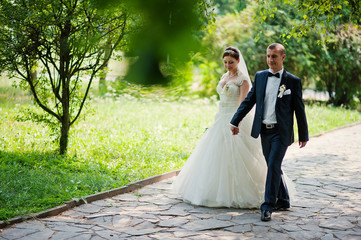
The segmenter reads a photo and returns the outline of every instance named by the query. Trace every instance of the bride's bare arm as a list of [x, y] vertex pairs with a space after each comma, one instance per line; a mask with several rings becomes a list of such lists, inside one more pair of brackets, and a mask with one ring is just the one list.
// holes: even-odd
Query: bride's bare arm
[[244, 99], [245, 99], [248, 93], [249, 89], [250, 85], [249, 87], [249, 82], [246, 80], [244, 80], [241, 85], [240, 88], [239, 104], [241, 104]]

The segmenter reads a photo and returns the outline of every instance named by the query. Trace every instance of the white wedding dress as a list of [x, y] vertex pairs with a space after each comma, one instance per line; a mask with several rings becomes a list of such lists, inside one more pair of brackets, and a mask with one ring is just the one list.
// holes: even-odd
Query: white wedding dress
[[[267, 166], [261, 151], [261, 147], [260, 138], [256, 139], [252, 138], [250, 134], [253, 118], [253, 110], [243, 119], [239, 126], [240, 130], [239, 135], [232, 135], [230, 128], [230, 122], [239, 105], [240, 86], [242, 83], [242, 76], [236, 76], [234, 80], [230, 81], [230, 76], [227, 72], [222, 77], [217, 87], [217, 91], [220, 96], [219, 108], [213, 125], [209, 127], [190, 156], [172, 185], [172, 191], [180, 195], [183, 200], [192, 204], [211, 207], [256, 208], [260, 207], [264, 200], [264, 192], [267, 170]], [[228, 82], [223, 86], [228, 77]]]

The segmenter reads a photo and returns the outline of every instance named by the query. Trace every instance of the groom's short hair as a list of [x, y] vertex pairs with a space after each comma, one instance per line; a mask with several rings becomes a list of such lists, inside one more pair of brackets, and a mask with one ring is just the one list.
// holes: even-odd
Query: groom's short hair
[[281, 54], [281, 55], [285, 54], [286, 50], [285, 52], [285, 48], [282, 44], [278, 43], [274, 43], [270, 44], [267, 48], [268, 49], [272, 49], [270, 50], [277, 49], [278, 49]]

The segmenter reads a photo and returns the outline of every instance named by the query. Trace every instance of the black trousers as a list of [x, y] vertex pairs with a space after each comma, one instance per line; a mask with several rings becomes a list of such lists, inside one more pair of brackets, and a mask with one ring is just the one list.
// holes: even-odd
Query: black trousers
[[280, 135], [279, 135], [277, 127], [270, 129], [265, 129], [263, 126], [261, 133], [261, 139], [263, 154], [267, 163], [268, 168], [267, 173], [266, 183], [265, 190], [265, 202], [261, 206], [261, 210], [266, 210], [273, 211], [275, 206], [279, 205], [282, 206], [289, 206], [290, 202], [288, 190], [285, 182], [283, 177], [283, 173], [281, 169], [282, 162], [288, 147], [283, 145], [280, 140]]

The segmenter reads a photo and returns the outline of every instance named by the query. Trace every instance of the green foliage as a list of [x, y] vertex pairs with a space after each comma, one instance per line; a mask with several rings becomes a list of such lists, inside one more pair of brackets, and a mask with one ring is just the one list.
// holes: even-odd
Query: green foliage
[[202, 81], [200, 85], [195, 90], [199, 95], [203, 97], [207, 97], [212, 96], [217, 94], [216, 89], [216, 87], [221, 76], [224, 74], [219, 67], [219, 63], [214, 61], [209, 61], [205, 58], [202, 63], [199, 66], [201, 73]]
[[263, 1], [255, 1], [265, 9], [260, 14], [256, 21], [261, 23], [268, 18], [272, 18], [278, 9], [274, 7], [274, 3], [280, 3], [294, 9], [302, 20], [298, 22], [287, 32], [287, 37], [291, 37], [300, 38], [307, 35], [311, 30], [317, 30], [319, 34], [321, 34], [334, 29], [335, 24], [340, 25], [347, 23], [358, 25], [361, 23], [361, 1], [357, 0], [287, 0], [275, 1], [271, 0]]
[[133, 0], [128, 2], [128, 5], [132, 7], [139, 15], [139, 25], [136, 31], [132, 33], [130, 41], [131, 46], [126, 56], [137, 57], [133, 64], [132, 63], [124, 80], [135, 83], [148, 84], [160, 84], [168, 83], [173, 75], [172, 72], [162, 72], [160, 68], [162, 64], [184, 66], [179, 63], [189, 60], [189, 52], [199, 49], [199, 41], [206, 26], [214, 17], [211, 2], [204, 0], [185, 0], [181, 1], [175, 0], [155, 0], [151, 1]]
[[191, 60], [184, 64], [180, 67], [177, 65], [172, 63], [165, 66], [165, 72], [171, 73], [172, 77], [172, 80], [170, 86], [172, 90], [172, 95], [181, 97], [182, 96], [189, 93], [192, 85], [194, 74], [193, 75], [194, 69], [194, 62]]
[[249, 1], [250, 0], [213, 0], [216, 7], [216, 11], [218, 15], [224, 15], [228, 13], [232, 13], [241, 11], [245, 8], [246, 8]]
[[320, 90], [324, 90], [328, 92], [330, 97], [330, 102], [337, 106], [344, 105], [350, 107], [360, 104], [361, 98], [361, 61], [360, 57], [361, 53], [361, 31], [357, 26], [351, 25], [341, 26], [335, 31], [329, 32], [327, 33], [329, 40], [325, 42], [323, 33], [320, 37], [323, 41], [319, 44], [313, 44], [312, 54], [314, 55], [317, 62], [315, 62], [314, 67], [315, 74], [318, 78], [316, 87]]

